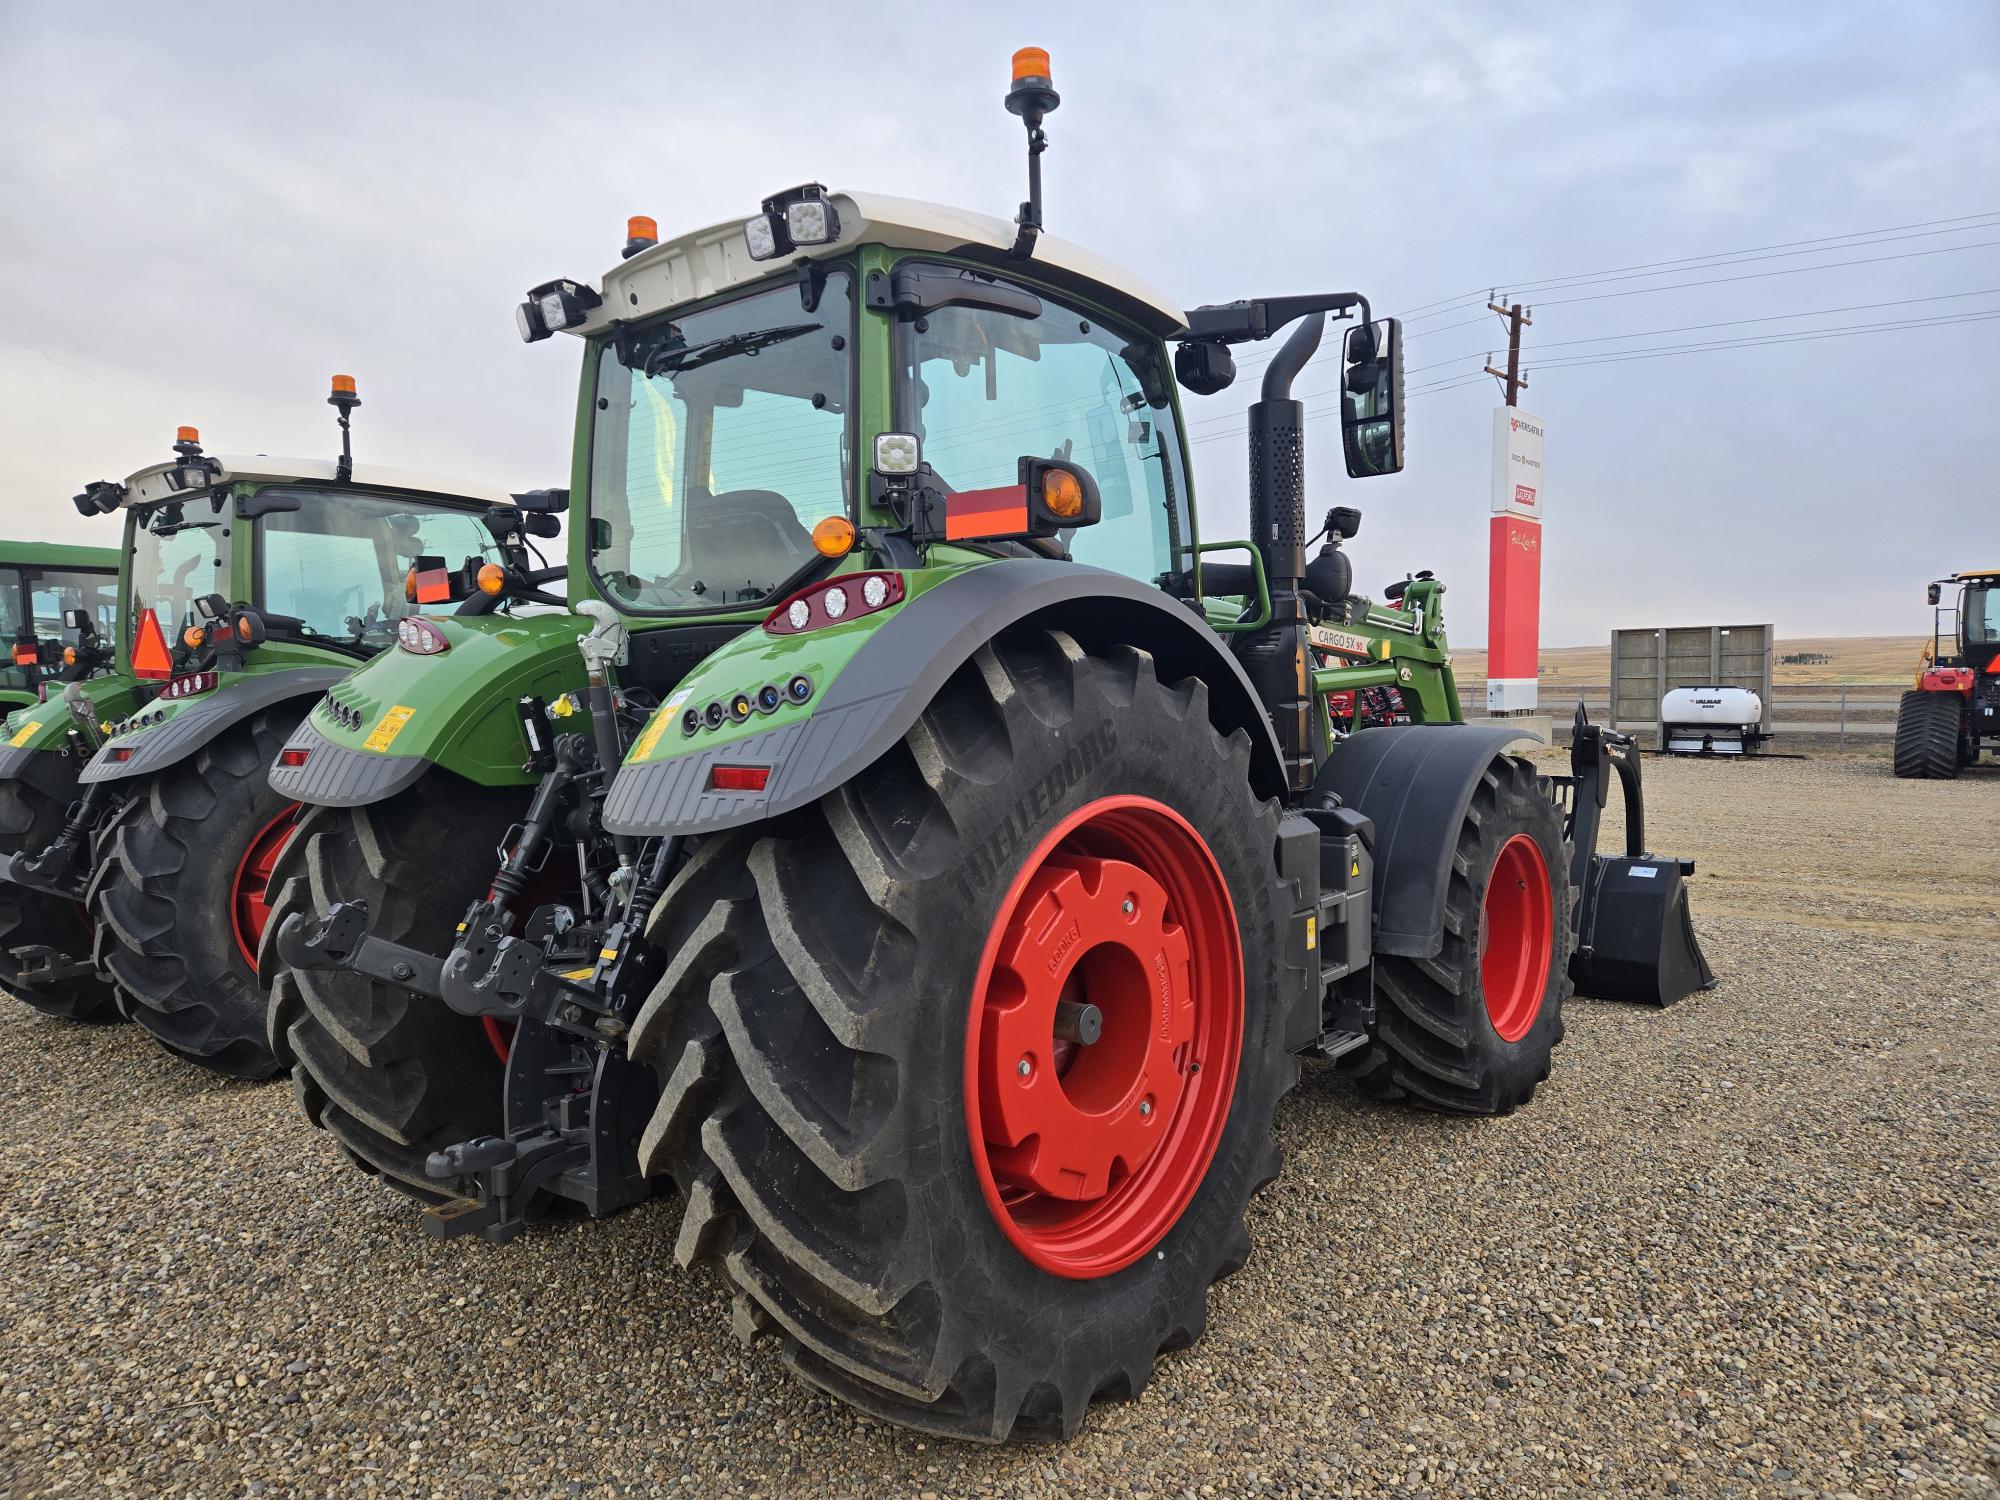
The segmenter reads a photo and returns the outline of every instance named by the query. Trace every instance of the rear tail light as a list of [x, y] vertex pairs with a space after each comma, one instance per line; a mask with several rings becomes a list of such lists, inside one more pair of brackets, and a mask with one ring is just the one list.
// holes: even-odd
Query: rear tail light
[[435, 624], [419, 616], [409, 616], [399, 621], [397, 625], [398, 643], [403, 650], [422, 656], [441, 654], [449, 649], [449, 640]]
[[711, 768], [709, 784], [711, 790], [749, 792], [760, 792], [766, 789], [772, 768], [764, 766], [717, 765]]
[[311, 753], [310, 749], [299, 749], [287, 748], [282, 750], [278, 759], [279, 765], [284, 768], [300, 768], [306, 765]]
[[776, 635], [796, 634], [871, 614], [902, 602], [905, 596], [904, 576], [896, 572], [861, 572], [841, 576], [812, 585], [780, 603], [763, 622], [764, 631]]
[[160, 691], [159, 698], [167, 700], [183, 699], [212, 691], [219, 685], [219, 675], [213, 671], [201, 671], [180, 676], [173, 679]]

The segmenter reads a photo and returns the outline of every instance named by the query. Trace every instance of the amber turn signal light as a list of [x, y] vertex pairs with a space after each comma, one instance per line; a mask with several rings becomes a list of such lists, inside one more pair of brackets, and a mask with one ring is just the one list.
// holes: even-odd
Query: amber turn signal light
[[844, 517], [833, 516], [822, 519], [813, 527], [811, 535], [814, 546], [821, 555], [830, 558], [842, 557], [852, 550], [855, 542], [855, 529], [852, 523]]
[[477, 586], [482, 593], [491, 596], [500, 596], [506, 587], [506, 570], [498, 564], [488, 563], [481, 566], [477, 574]]
[[1083, 513], [1085, 499], [1082, 484], [1076, 475], [1066, 470], [1051, 468], [1044, 471], [1042, 477], [1043, 501], [1049, 512], [1064, 519], [1075, 519]]

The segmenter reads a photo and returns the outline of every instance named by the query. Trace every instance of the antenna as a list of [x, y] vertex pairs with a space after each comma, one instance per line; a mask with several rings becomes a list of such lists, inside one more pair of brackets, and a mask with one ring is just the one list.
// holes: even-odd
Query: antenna
[[352, 478], [352, 463], [350, 429], [350, 415], [361, 403], [356, 390], [355, 378], [350, 375], [334, 374], [331, 381], [331, 393], [327, 401], [338, 409], [338, 422], [341, 432], [341, 453], [336, 466], [336, 482], [349, 483]]
[[1021, 206], [1017, 219], [1019, 233], [1009, 253], [1013, 258], [1028, 259], [1042, 228], [1041, 177], [1040, 158], [1048, 143], [1041, 121], [1058, 107], [1060, 99], [1052, 85], [1049, 54], [1042, 48], [1022, 48], [1012, 55], [1012, 83], [1004, 101], [1008, 111], [1021, 117], [1028, 134], [1029, 197]]

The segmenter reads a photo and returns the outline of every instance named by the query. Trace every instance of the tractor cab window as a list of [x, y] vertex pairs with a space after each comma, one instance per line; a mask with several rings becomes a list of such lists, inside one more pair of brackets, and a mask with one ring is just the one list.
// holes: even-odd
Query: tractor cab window
[[1064, 535], [1073, 558], [1148, 582], [1162, 582], [1176, 570], [1175, 556], [1189, 539], [1181, 448], [1168, 371], [1158, 341], [1111, 326], [1038, 292], [1042, 312], [1032, 317], [985, 308], [943, 307], [898, 327], [899, 425], [920, 435], [924, 458], [951, 492], [1015, 485], [1020, 456], [1058, 457], [1080, 464], [1095, 477], [1103, 505], [1100, 523]]
[[751, 607], [776, 597], [817, 560], [810, 529], [822, 518], [850, 515], [853, 314], [848, 273], [829, 273], [815, 307], [806, 311], [795, 281], [626, 333], [603, 347], [599, 360], [592, 448], [590, 521], [592, 570], [611, 598], [636, 611], [685, 612]]
[[68, 644], [75, 644], [79, 633], [64, 624], [68, 611], [83, 610], [89, 616], [97, 633], [108, 641], [114, 637], [118, 588], [116, 574], [44, 568], [28, 580], [31, 615], [37, 636], [44, 640], [60, 639]]
[[411, 497], [276, 486], [260, 495], [299, 501], [298, 509], [269, 511], [258, 520], [257, 606], [268, 614], [301, 620], [306, 636], [374, 652], [394, 643], [395, 622], [421, 608], [406, 599], [405, 579], [419, 556], [442, 557], [454, 571], [470, 560], [500, 560], [501, 550], [477, 511], [427, 503]]
[[194, 622], [193, 601], [208, 594], [230, 595], [232, 522], [203, 496], [183, 502], [165, 502], [132, 511], [130, 583], [132, 608], [129, 617], [128, 647], [140, 627], [143, 615], [152, 610], [167, 641], [178, 642], [184, 629]]
[[1974, 645], [2000, 645], [2000, 585], [1976, 584], [1968, 587], [1961, 607], [1966, 641]]

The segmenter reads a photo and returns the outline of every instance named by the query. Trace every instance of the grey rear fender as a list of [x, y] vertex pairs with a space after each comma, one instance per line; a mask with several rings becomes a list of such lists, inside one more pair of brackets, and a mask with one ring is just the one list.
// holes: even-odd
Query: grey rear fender
[[1331, 792], [1375, 823], [1375, 951], [1417, 958], [1434, 958], [1442, 949], [1448, 883], [1461, 825], [1484, 772], [1522, 738], [1517, 731], [1459, 724], [1389, 726], [1366, 729], [1337, 743], [1315, 780], [1314, 793]]
[[[254, 674], [227, 682], [215, 691], [194, 700], [160, 727], [121, 736], [94, 756], [79, 778], [84, 783], [130, 779], [153, 775], [185, 759], [236, 724], [288, 700], [315, 700], [352, 673], [353, 667], [308, 666]], [[114, 762], [110, 753], [114, 745], [132, 749], [130, 759]]]
[[[1282, 762], [1269, 722], [1243, 669], [1218, 636], [1180, 600], [1119, 574], [1075, 563], [1012, 558], [969, 569], [924, 592], [888, 620], [826, 689], [812, 717], [718, 747], [621, 768], [605, 804], [605, 823], [613, 832], [643, 835], [708, 833], [759, 821], [808, 805], [846, 782], [901, 740], [931, 700], [979, 648], [1008, 629], [1031, 626], [1062, 630], [1093, 651], [1126, 645], [1149, 651], [1163, 683], [1195, 676], [1207, 684], [1210, 716], [1225, 735], [1241, 728], [1250, 739], [1252, 788], [1264, 798], [1283, 794]], [[771, 777], [761, 793], [710, 790], [712, 762], [744, 760], [772, 765]]]

